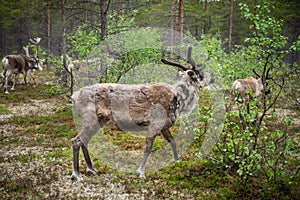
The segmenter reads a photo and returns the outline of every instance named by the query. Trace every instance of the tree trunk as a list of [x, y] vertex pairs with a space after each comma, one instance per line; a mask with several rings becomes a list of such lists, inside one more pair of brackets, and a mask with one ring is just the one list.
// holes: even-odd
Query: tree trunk
[[179, 8], [178, 23], [178, 29], [177, 29], [179, 33], [180, 43], [181, 45], [183, 34], [183, 25], [184, 21], [183, 23], [184, 15], [184, 0], [179, 0]]
[[171, 13], [170, 26], [172, 31], [175, 30], [176, 19], [175, 14], [175, 0], [172, 0], [171, 5]]
[[101, 28], [101, 39], [103, 40], [107, 35], [108, 30], [107, 29], [107, 12], [108, 8], [106, 0], [100, 0], [100, 6], [101, 14], [100, 18]]
[[[65, 8], [65, 0], [62, 0], [61, 3], [62, 3], [61, 7], [61, 11], [62, 17], [61, 15], [62, 19], [61, 17], [62, 23], [62, 54], [64, 55], [63, 58], [63, 63], [64, 69], [68, 68], [67, 67], [66, 65], [66, 61], [65, 57], [67, 56], [65, 56], [67, 52], [66, 51], [66, 39], [64, 35], [65, 35], [66, 31], [66, 25]], [[67, 74], [66, 70], [64, 70], [62, 72], [62, 80], [65, 84], [67, 81]]]
[[170, 24], [171, 32], [170, 45], [173, 46], [174, 44], [175, 35], [174, 32], [176, 28], [176, 19], [175, 12], [176, 14], [175, 7], [175, 0], [172, 0], [171, 5], [171, 13]]
[[205, 0], [204, 5], [204, 10], [205, 16], [204, 14], [205, 18], [203, 26], [203, 31], [202, 31], [205, 35], [207, 32], [207, 28], [208, 24], [207, 26], [208, 22], [208, 14], [207, 9], [208, 11], [208, 5], [206, 4], [208, 4], [207, 0]]
[[232, 32], [233, 20], [234, 4], [234, 0], [231, 0], [230, 3], [230, 10], [229, 25], [229, 29], [228, 44], [228, 52], [230, 52], [232, 48]]
[[47, 65], [47, 70], [50, 70], [51, 68], [50, 62], [51, 46], [51, 16], [50, 1], [48, 0], [46, 5], [47, 13], [47, 63], [46, 61]]

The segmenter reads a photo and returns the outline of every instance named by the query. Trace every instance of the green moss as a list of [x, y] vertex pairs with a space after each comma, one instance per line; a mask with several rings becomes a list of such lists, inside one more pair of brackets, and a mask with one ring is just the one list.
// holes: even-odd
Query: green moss
[[0, 115], [5, 115], [10, 113], [10, 112], [6, 105], [4, 104], [0, 104]]
[[27, 155], [23, 155], [19, 157], [18, 160], [19, 162], [23, 163], [27, 163], [29, 159]]

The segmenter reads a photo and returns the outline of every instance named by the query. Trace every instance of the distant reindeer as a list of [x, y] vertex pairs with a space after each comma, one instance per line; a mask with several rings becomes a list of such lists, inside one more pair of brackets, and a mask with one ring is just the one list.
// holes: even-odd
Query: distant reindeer
[[77, 135], [72, 141], [73, 147], [73, 173], [71, 177], [72, 180], [81, 180], [79, 169], [79, 150], [82, 149], [87, 166], [87, 171], [94, 174], [97, 173], [92, 164], [88, 150], [88, 143], [95, 133], [103, 126], [105, 126], [113, 130], [136, 131], [147, 130], [146, 142], [146, 146], [141, 164], [137, 171], [141, 177], [145, 177], [144, 173], [147, 160], [152, 148], [153, 143], [158, 133], [161, 131], [163, 136], [171, 145], [175, 162], [179, 159], [175, 141], [171, 134], [170, 129], [178, 119], [179, 115], [190, 113], [194, 108], [197, 103], [199, 91], [209, 83], [204, 80], [205, 73], [203, 71], [204, 67], [192, 59], [192, 48], [189, 46], [187, 60], [189, 64], [186, 66], [178, 62], [174, 62], [163, 58], [161, 60], [164, 64], [178, 67], [182, 70], [180, 73], [180, 77], [174, 85], [164, 83], [154, 84], [140, 84], [134, 85], [105, 83], [84, 87], [77, 91], [72, 96], [73, 102], [79, 114], [82, 118], [82, 124], [81, 129]]
[[[85, 85], [89, 85], [93, 83], [95, 83], [95, 77], [101, 73], [98, 74], [91, 70], [92, 72], [91, 74], [87, 69], [91, 68], [92, 67], [90, 66], [95, 64], [97, 60], [96, 59], [82, 60], [74, 60], [68, 55], [66, 54], [61, 56], [62, 64], [62, 65], [67, 73], [68, 74], [62, 74], [62, 79], [66, 79], [64, 80], [66, 81], [71, 83], [69, 84], [71, 93], [72, 95], [73, 91], [74, 81], [76, 81], [78, 85], [84, 84]], [[64, 75], [69, 75], [69, 76], [64, 78]], [[70, 77], [70, 78], [69, 82], [67, 78]], [[77, 77], [78, 79], [75, 78]]]
[[[263, 79], [253, 68], [253, 71], [257, 77], [257, 79], [253, 78], [252, 76], [248, 77], [245, 79], [240, 79], [236, 80], [233, 82], [230, 94], [231, 94], [230, 103], [226, 110], [227, 112], [230, 111], [235, 102], [235, 99], [238, 97], [242, 98], [245, 102], [247, 107], [248, 114], [249, 112], [249, 102], [252, 97], [251, 94], [252, 92], [257, 98], [264, 91], [264, 95], [268, 95], [270, 92], [269, 88], [267, 86], [267, 82], [264, 87], [263, 80]], [[265, 80], [271, 79], [268, 76], [268, 74], [271, 68], [270, 67], [267, 71]]]
[[[42, 70], [43, 61], [38, 58], [37, 55], [37, 51], [34, 56], [30, 56], [29, 53], [28, 48], [23, 47], [24, 51], [25, 51], [26, 55], [21, 54], [19, 55], [9, 55], [5, 56], [2, 60], [2, 64], [3, 70], [2, 75], [4, 79], [3, 85], [4, 87], [4, 91], [7, 95], [9, 93], [7, 88], [8, 86], [8, 81], [13, 74], [14, 78], [13, 85], [11, 89], [12, 90], [14, 90], [15, 85], [18, 79], [18, 75], [21, 73], [25, 74], [24, 75], [24, 82], [26, 86], [27, 84], [27, 76], [30, 76], [34, 81], [35, 82], [34, 78], [31, 75], [31, 71], [34, 70]], [[35, 38], [34, 40], [30, 39], [31, 42], [34, 42], [35, 45], [38, 45], [40, 41], [40, 38]]]

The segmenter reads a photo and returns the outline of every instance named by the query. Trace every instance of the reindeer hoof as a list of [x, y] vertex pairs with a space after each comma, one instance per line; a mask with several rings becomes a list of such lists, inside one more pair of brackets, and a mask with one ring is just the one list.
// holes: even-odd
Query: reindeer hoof
[[138, 174], [140, 178], [145, 179], [146, 177], [144, 173], [145, 172], [143, 172], [139, 169], [135, 172]]
[[145, 179], [146, 177], [144, 173], [140, 173], [142, 174], [139, 174], [139, 176], [141, 179]]
[[82, 179], [82, 178], [79, 173], [73, 172], [71, 176], [71, 180], [76, 181], [81, 181]]
[[9, 92], [7, 91], [3, 92], [6, 94], [9, 94]]
[[98, 172], [96, 169], [87, 167], [86, 171], [88, 175], [95, 174], [93, 175], [97, 175], [97, 171]]

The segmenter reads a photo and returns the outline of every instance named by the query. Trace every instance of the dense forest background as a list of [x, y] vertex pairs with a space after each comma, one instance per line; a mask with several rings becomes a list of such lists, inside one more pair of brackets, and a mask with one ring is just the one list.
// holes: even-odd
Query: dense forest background
[[[73, 35], [76, 31], [84, 26], [84, 30], [92, 30], [99, 36], [97, 41], [85, 41], [86, 44], [91, 43], [95, 44], [101, 42], [106, 37], [134, 27], [155, 27], [168, 28], [190, 34], [200, 41], [203, 34], [218, 34], [224, 43], [224, 47], [229, 51], [233, 47], [242, 43], [245, 37], [249, 35], [249, 22], [242, 16], [239, 3], [247, 3], [251, 9], [255, 5], [259, 3], [259, 0], [239, 0], [235, 1], [225, 0], [190, 0], [186, 1], [168, 0], [151, 1], [145, 0], [141, 0], [137, 1], [133, 0], [91, 0], [85, 1], [63, 0], [46, 0], [42, 1], [34, 0], [2, 0], [0, 4], [0, 56], [13, 53], [22, 53], [22, 47], [28, 44], [29, 38], [38, 37], [42, 38], [41, 46], [49, 59], [51, 54], [56, 55], [64, 54], [72, 48], [71, 42], [66, 35]], [[274, 1], [267, 1], [275, 7], [275, 12], [270, 13], [270, 17], [283, 21], [283, 35], [288, 36], [290, 44], [297, 39], [300, 31], [300, 9], [299, 1], [295, 0], [276, 0]], [[289, 55], [287, 62], [293, 62], [299, 59], [299, 55]]]

